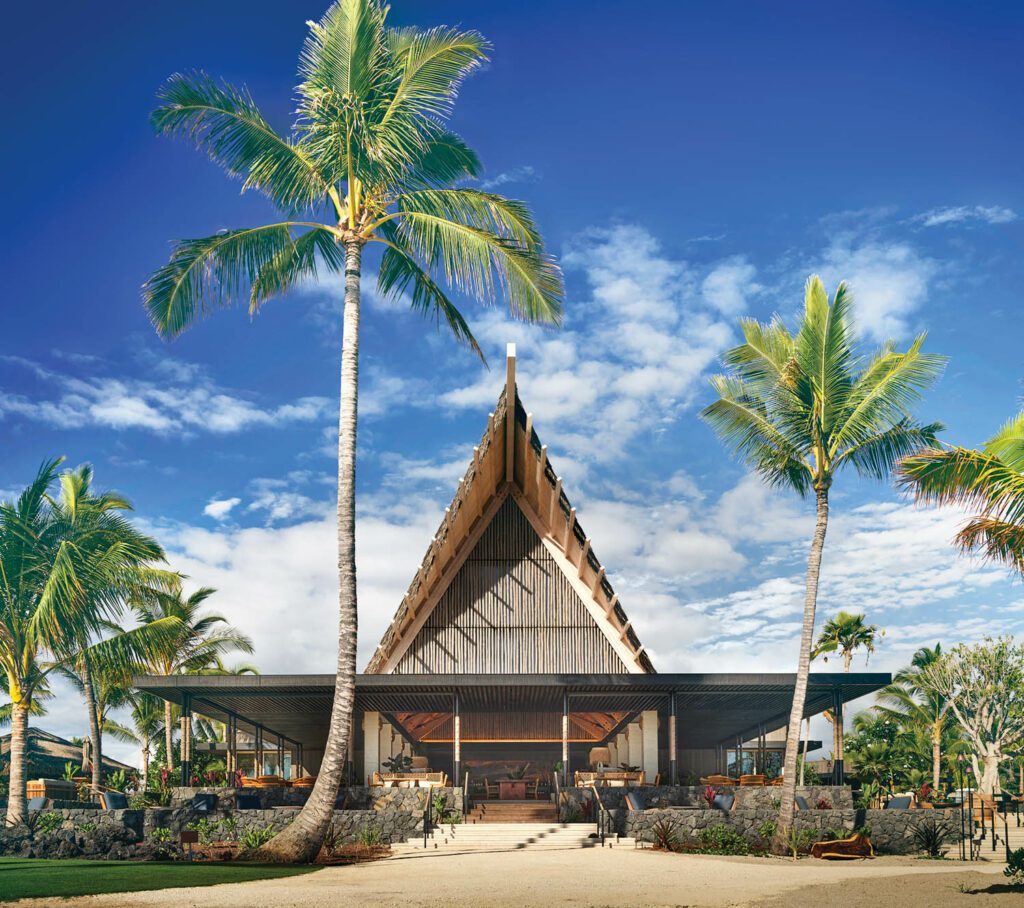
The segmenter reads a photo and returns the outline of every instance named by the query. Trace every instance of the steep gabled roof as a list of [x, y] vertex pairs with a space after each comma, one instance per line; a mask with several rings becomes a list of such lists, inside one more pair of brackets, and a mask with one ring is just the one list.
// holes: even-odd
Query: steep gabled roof
[[628, 673], [654, 673], [653, 667], [608, 580], [548, 458], [532, 425], [532, 415], [526, 413], [516, 392], [514, 346], [510, 345], [505, 385], [479, 445], [421, 565], [365, 672], [370, 673], [393, 673], [466, 562], [510, 497], [535, 531], [547, 556], [570, 584], [575, 595], [603, 636], [601, 645], [612, 650]]

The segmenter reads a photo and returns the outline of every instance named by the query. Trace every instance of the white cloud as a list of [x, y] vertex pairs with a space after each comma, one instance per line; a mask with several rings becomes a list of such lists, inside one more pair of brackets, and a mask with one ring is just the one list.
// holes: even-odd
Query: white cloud
[[203, 513], [219, 521], [226, 519], [232, 509], [241, 502], [240, 498], [235, 497], [227, 499], [211, 499], [209, 503], [203, 508]]
[[525, 165], [498, 174], [493, 178], [485, 180], [480, 184], [481, 188], [489, 191], [510, 183], [535, 182], [541, 178], [533, 166]]
[[92, 425], [118, 429], [140, 429], [158, 433], [203, 431], [226, 434], [259, 427], [275, 427], [294, 422], [312, 421], [333, 410], [333, 403], [325, 398], [305, 397], [287, 404], [265, 407], [219, 387], [200, 370], [178, 361], [162, 360], [162, 369], [169, 381], [158, 383], [140, 379], [103, 376], [80, 378], [51, 371], [34, 364], [7, 357], [6, 361], [31, 368], [36, 375], [57, 389], [57, 395], [50, 399], [33, 399], [25, 395], [0, 391], [0, 417], [15, 415], [63, 428], [79, 428]]
[[762, 288], [753, 281], [757, 269], [744, 258], [738, 256], [719, 263], [705, 278], [702, 285], [702, 293], [706, 301], [724, 315], [733, 316], [740, 314], [746, 309], [748, 295], [758, 292]]
[[939, 270], [935, 260], [920, 255], [912, 246], [902, 242], [887, 243], [875, 240], [858, 242], [849, 237], [839, 237], [831, 244], [824, 254], [819, 270], [830, 294], [841, 279], [848, 283], [854, 295], [856, 321], [859, 328], [876, 341], [905, 337], [911, 329], [910, 321], [915, 312], [927, 302], [930, 285]]
[[942, 226], [975, 222], [980, 222], [992, 225], [1008, 223], [1017, 219], [1018, 215], [1012, 210], [1007, 207], [974, 205], [975, 206], [953, 206], [936, 208], [912, 218], [926, 227]]

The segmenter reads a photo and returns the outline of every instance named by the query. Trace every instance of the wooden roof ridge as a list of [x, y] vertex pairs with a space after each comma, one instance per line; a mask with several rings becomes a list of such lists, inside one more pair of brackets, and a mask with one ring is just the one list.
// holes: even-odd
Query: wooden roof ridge
[[510, 344], [507, 358], [506, 381], [473, 457], [406, 593], [365, 670], [367, 674], [391, 672], [507, 497], [512, 496], [630, 673], [652, 673], [656, 672], [603, 569], [547, 456], [547, 450], [533, 429], [533, 417], [524, 409], [515, 384], [515, 347]]

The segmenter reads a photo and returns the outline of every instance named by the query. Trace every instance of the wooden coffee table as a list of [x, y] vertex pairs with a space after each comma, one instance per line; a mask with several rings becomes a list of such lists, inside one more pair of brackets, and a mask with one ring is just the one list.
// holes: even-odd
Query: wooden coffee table
[[526, 780], [517, 780], [505, 779], [503, 780], [498, 780], [499, 792], [499, 798], [502, 800], [526, 800]]

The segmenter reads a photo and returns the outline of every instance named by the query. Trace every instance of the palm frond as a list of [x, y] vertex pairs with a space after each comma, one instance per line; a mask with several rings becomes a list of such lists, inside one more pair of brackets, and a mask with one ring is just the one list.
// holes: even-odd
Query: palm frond
[[309, 22], [309, 32], [300, 55], [300, 73], [304, 80], [303, 91], [308, 95], [315, 92], [335, 96], [338, 100], [368, 98], [380, 93], [385, 86], [386, 70], [385, 10], [374, 0], [338, 0], [327, 11], [318, 23]]
[[974, 517], [957, 534], [956, 541], [964, 552], [976, 552], [991, 560], [1000, 562], [1009, 567], [1020, 576], [1024, 578], [1024, 523], [1014, 523], [990, 517]]
[[997, 458], [1010, 468], [1020, 473], [1024, 473], [1024, 409], [1018, 414], [1012, 418], [987, 442], [984, 450]]
[[890, 429], [869, 437], [842, 452], [835, 462], [837, 467], [848, 460], [860, 475], [885, 481], [901, 458], [923, 449], [939, 447], [938, 434], [946, 429], [943, 423], [934, 423], [924, 426], [915, 425], [909, 418], [904, 418]]
[[320, 228], [311, 228], [297, 238], [289, 245], [284, 246], [276, 255], [263, 263], [251, 285], [249, 314], [257, 313], [265, 301], [282, 294], [302, 283], [315, 280], [318, 273], [318, 262], [322, 262], [332, 272], [344, 271], [344, 253], [331, 232]]
[[257, 280], [263, 267], [291, 254], [294, 247], [291, 228], [316, 225], [282, 222], [258, 227], [227, 231], [205, 238], [182, 240], [177, 243], [167, 264], [156, 271], [143, 287], [143, 298], [150, 318], [159, 334], [166, 338], [176, 337], [199, 317], [207, 315], [212, 307], [228, 306]]
[[231, 175], [244, 177], [243, 191], [253, 188], [262, 192], [277, 206], [288, 211], [312, 205], [326, 196], [329, 184], [313, 162], [298, 145], [277, 133], [264, 118], [247, 91], [234, 88], [226, 83], [218, 84], [203, 73], [174, 74], [157, 94], [163, 103], [152, 112], [151, 120], [157, 133], [182, 136], [206, 152]]

